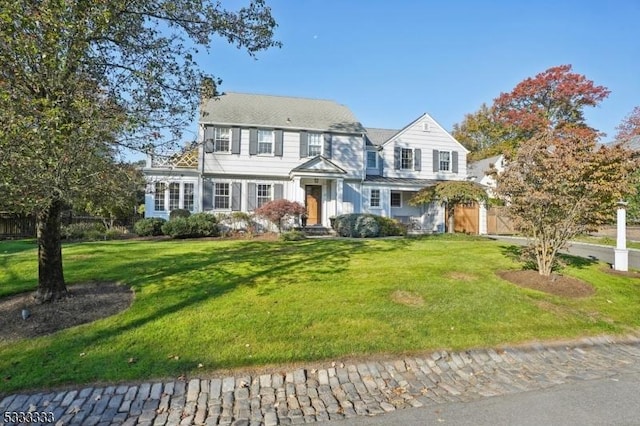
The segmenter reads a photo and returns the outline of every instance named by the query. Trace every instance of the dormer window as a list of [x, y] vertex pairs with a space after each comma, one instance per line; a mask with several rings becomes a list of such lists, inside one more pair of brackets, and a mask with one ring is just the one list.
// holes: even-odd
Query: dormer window
[[378, 162], [377, 164], [378, 159], [378, 155], [377, 151], [367, 151], [367, 155], [366, 159], [367, 163], [367, 168], [370, 169], [377, 169], [378, 167]]

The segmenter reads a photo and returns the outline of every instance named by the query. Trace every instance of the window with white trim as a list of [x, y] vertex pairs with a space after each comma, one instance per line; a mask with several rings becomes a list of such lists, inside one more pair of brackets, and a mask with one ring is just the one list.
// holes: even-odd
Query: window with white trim
[[402, 207], [402, 193], [397, 191], [391, 191], [390, 201], [391, 207], [395, 207], [398, 208]]
[[367, 168], [372, 169], [377, 169], [378, 167], [377, 161], [378, 159], [378, 155], [377, 151], [367, 151], [367, 159], [366, 157], [367, 163]]
[[258, 142], [257, 151], [258, 154], [272, 154], [273, 150], [274, 142], [274, 132], [271, 130], [262, 130], [258, 129], [257, 134], [257, 144]]
[[230, 209], [230, 183], [216, 182], [215, 181], [214, 186], [213, 209]]
[[402, 148], [401, 151], [401, 157], [400, 168], [403, 169], [408, 169], [412, 170], [414, 168], [413, 153], [413, 149], [407, 148]]
[[183, 208], [190, 211], [194, 211], [194, 183], [184, 183], [183, 194]]
[[166, 186], [164, 182], [156, 182], [154, 190], [155, 191], [154, 204], [154, 211], [165, 211], [165, 194]]
[[258, 208], [272, 200], [272, 185], [268, 184], [257, 184], [256, 190], [257, 192], [257, 201], [256, 205]]
[[314, 157], [322, 154], [323, 140], [323, 135], [320, 133], [308, 133], [308, 157]]
[[370, 207], [380, 207], [381, 202], [380, 193], [380, 189], [371, 189], [370, 192]]
[[169, 185], [169, 211], [175, 210], [180, 208], [180, 183], [176, 182], [170, 182]]
[[230, 128], [224, 128], [216, 127], [214, 131], [214, 152], [230, 152], [230, 135], [231, 133]]
[[439, 171], [451, 171], [451, 152], [449, 151], [439, 151]]

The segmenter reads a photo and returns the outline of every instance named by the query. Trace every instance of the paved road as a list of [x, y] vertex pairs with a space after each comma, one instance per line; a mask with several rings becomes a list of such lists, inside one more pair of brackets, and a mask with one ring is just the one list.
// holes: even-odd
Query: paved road
[[512, 394], [463, 403], [448, 403], [410, 410], [404, 410], [377, 417], [362, 417], [346, 420], [323, 422], [325, 426], [384, 426], [389, 425], [420, 426], [440, 423], [459, 426], [492, 426], [511, 425], [528, 426], [551, 425], [577, 426], [602, 425], [638, 425], [640, 421], [640, 404], [637, 397], [640, 392], [640, 373], [635, 373], [600, 379], [576, 382], [547, 389]]
[[[586, 258], [593, 258], [612, 264], [614, 261], [614, 247], [577, 242], [572, 242], [568, 248], [562, 252], [569, 254]], [[628, 267], [636, 269], [640, 269], [640, 250], [634, 249], [629, 249], [629, 260]], [[501, 241], [522, 245], [526, 244], [526, 239], [518, 237], [490, 235], [490, 238]]]
[[[8, 413], [9, 424], [25, 413], [43, 413], [60, 424], [95, 425], [262, 425], [269, 426], [344, 420], [344, 424], [350, 424], [360, 418], [382, 415], [385, 425], [388, 414], [414, 408], [429, 408], [418, 413], [419, 418], [440, 411], [451, 417], [457, 409], [446, 404], [480, 402], [490, 397], [512, 395], [533, 391], [554, 390], [558, 386], [625, 376], [636, 377], [640, 374], [640, 331], [621, 338], [597, 337], [544, 345], [535, 343], [528, 346], [496, 349], [478, 349], [461, 352], [438, 351], [425, 355], [385, 361], [377, 360], [303, 368], [260, 374], [240, 374], [231, 376], [152, 382], [132, 385], [90, 386], [80, 389], [9, 395], [0, 400], [0, 414]], [[482, 407], [488, 411], [491, 404], [488, 400]], [[486, 417], [490, 418], [493, 414], [486, 410]]]

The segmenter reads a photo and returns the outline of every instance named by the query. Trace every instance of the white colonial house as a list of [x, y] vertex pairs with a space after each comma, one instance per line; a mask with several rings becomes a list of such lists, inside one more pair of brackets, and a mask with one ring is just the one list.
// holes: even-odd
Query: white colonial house
[[307, 211], [307, 226], [329, 226], [331, 217], [346, 213], [370, 213], [395, 218], [406, 223], [411, 221], [427, 232], [442, 230], [445, 222], [444, 211], [441, 205], [411, 206], [408, 201], [420, 189], [443, 180], [463, 180], [467, 178], [467, 150], [426, 113], [399, 130], [364, 128], [348, 108], [333, 101], [252, 94], [228, 93], [203, 103], [200, 116], [198, 144], [172, 156], [150, 156], [144, 171], [149, 183], [145, 208], [145, 216], [167, 218], [171, 210], [180, 208], [196, 212], [228, 213], [234, 211], [250, 212], [268, 201], [283, 198], [305, 204]]

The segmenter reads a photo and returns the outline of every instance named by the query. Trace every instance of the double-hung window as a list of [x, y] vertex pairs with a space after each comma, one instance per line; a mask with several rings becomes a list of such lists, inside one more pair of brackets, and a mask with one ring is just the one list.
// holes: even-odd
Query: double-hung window
[[370, 192], [370, 207], [380, 207], [381, 198], [380, 197], [380, 189], [371, 189]]
[[165, 211], [165, 193], [166, 187], [165, 183], [161, 182], [156, 182], [155, 184], [154, 211]]
[[308, 133], [308, 157], [314, 157], [322, 154], [323, 136], [321, 133]]
[[256, 204], [258, 208], [272, 200], [272, 185], [268, 184], [258, 184], [256, 190], [257, 188], [257, 204]]
[[214, 194], [213, 205], [214, 209], [230, 209], [230, 184], [226, 183], [216, 182], [214, 185]]
[[413, 150], [408, 148], [403, 148], [401, 151], [401, 159], [400, 168], [405, 170], [408, 169], [410, 170], [414, 168], [413, 154]]
[[231, 133], [229, 128], [222, 128], [216, 127], [214, 133], [214, 152], [230, 152], [230, 134]]
[[367, 151], [367, 155], [366, 159], [367, 163], [367, 168], [370, 169], [374, 169], [378, 168], [377, 160], [378, 158], [378, 153], [375, 151]]
[[192, 183], [184, 183], [183, 206], [183, 208], [187, 210], [192, 211], [194, 210], [194, 184]]
[[176, 182], [170, 182], [169, 185], [169, 211], [175, 210], [180, 208], [180, 183]]
[[260, 128], [257, 132], [257, 143], [258, 141], [257, 152], [259, 154], [272, 154], [273, 150], [274, 140], [274, 132], [271, 130], [260, 130]]
[[439, 151], [439, 171], [451, 171], [451, 152], [449, 151]]

